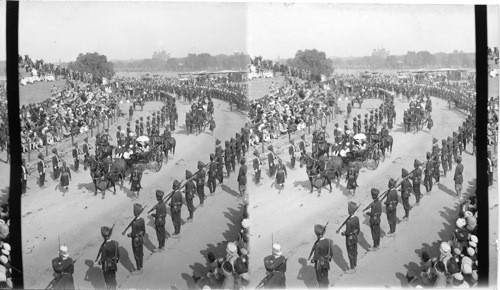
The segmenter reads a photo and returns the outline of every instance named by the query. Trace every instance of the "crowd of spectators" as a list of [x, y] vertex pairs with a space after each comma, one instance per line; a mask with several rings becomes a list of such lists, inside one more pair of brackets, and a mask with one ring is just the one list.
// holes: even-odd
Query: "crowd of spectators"
[[12, 277], [12, 271], [16, 269], [11, 268], [11, 260], [10, 253], [11, 249], [10, 242], [10, 227], [9, 208], [8, 204], [4, 204], [0, 206], [0, 289], [13, 288]]
[[421, 265], [420, 272], [415, 275], [407, 274], [407, 278], [410, 286], [418, 288], [468, 288], [477, 287], [478, 281], [478, 276], [477, 272], [478, 262], [477, 257], [479, 241], [476, 235], [477, 231], [477, 219], [478, 215], [476, 201], [476, 196], [472, 195], [461, 203], [459, 213], [455, 225], [455, 229], [447, 241], [441, 241], [439, 245], [439, 253], [432, 256], [426, 251], [421, 252]]

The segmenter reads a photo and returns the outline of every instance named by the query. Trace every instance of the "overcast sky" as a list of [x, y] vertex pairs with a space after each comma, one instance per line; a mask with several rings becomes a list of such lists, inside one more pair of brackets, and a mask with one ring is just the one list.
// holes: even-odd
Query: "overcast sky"
[[[236, 51], [241, 51], [254, 55], [261, 55], [267, 58], [292, 58], [297, 50], [315, 48], [326, 52], [328, 57], [338, 56], [342, 57], [370, 55], [374, 48], [382, 47], [397, 55], [412, 51], [427, 50], [431, 52], [451, 52], [456, 49], [471, 52], [475, 52], [474, 9], [473, 5], [397, 5], [339, 4], [307, 4], [229, 3], [102, 2], [25, 2], [20, 2], [19, 48], [21, 54], [29, 54], [32, 58], [55, 62], [74, 60], [80, 52], [97, 52], [107, 55], [109, 59], [136, 59], [151, 58], [155, 49], [163, 49], [175, 57], [182, 57], [190, 53], [231, 54]], [[489, 6], [489, 41], [491, 46], [498, 46], [498, 6]], [[0, 37], [5, 40], [5, 20], [0, 22]], [[5, 2], [0, 0], [0, 15], [5, 16]], [[0, 59], [5, 59], [5, 45], [0, 45]]]

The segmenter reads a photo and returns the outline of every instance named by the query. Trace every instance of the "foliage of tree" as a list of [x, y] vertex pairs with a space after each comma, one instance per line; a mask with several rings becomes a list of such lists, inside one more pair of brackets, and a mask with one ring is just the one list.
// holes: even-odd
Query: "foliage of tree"
[[101, 55], [96, 52], [92, 53], [85, 53], [87, 54], [80, 53], [75, 61], [68, 64], [68, 68], [80, 72], [89, 73], [93, 75], [93, 77], [98, 79], [107, 78], [109, 79], [114, 76], [115, 72], [113, 63], [108, 61], [106, 55]]
[[299, 50], [293, 59], [288, 60], [287, 64], [298, 69], [306, 70], [310, 71], [313, 78], [317, 78], [322, 75], [329, 76], [333, 71], [332, 60], [328, 59], [325, 52], [319, 51], [314, 49], [312, 50], [304, 50], [306, 51]]

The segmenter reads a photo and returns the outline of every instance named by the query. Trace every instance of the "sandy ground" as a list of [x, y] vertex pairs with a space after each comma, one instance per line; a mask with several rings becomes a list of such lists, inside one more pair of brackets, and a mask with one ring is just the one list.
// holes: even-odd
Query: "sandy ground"
[[[385, 191], [389, 177], [398, 178], [403, 167], [411, 172], [414, 158], [425, 161], [425, 153], [431, 150], [433, 137], [444, 139], [463, 122], [465, 115], [455, 110], [448, 110], [445, 102], [432, 97], [434, 110], [432, 114], [435, 125], [430, 134], [426, 129], [416, 134], [405, 134], [401, 122], [402, 111], [408, 107], [408, 103], [398, 98], [395, 102], [398, 119], [391, 134], [394, 138], [393, 153], [373, 171], [363, 168], [358, 179], [359, 186], [355, 198], [347, 198], [344, 179], [338, 188], [333, 187], [333, 192], [323, 189], [321, 197], [317, 197], [317, 191], [309, 194], [309, 182], [304, 168], [290, 169], [286, 139], [274, 141], [275, 149], [284, 146], [284, 153], [278, 154], [287, 164], [288, 176], [284, 190], [279, 194], [268, 174], [267, 164], [264, 165], [262, 184], [250, 196], [252, 223], [251, 235], [252, 251], [251, 267], [254, 287], [265, 275], [262, 259], [271, 253], [271, 239], [281, 243], [284, 256], [291, 256], [288, 262], [286, 275], [288, 288], [308, 288], [317, 286], [313, 265], [306, 261], [315, 239], [313, 225], [330, 223], [325, 236], [334, 240], [334, 250], [330, 273], [330, 285], [345, 287], [361, 286], [368, 287], [399, 287], [407, 285], [405, 277], [408, 270], [413, 274], [418, 270], [420, 253], [424, 250], [434, 256], [438, 254], [439, 240], [450, 240], [458, 212], [458, 200], [450, 196], [454, 191], [452, 173], [441, 179], [441, 184], [434, 187], [432, 193], [424, 196], [419, 206], [414, 207], [410, 213], [410, 220], [406, 222], [402, 221], [404, 211], [400, 203], [397, 215], [402, 222], [398, 224], [396, 237], [384, 237], [388, 230], [388, 224], [384, 212], [381, 225], [383, 233], [380, 250], [372, 253], [366, 250], [373, 244], [367, 218], [360, 210], [356, 214], [362, 223], [358, 249], [358, 269], [355, 275], [344, 275], [343, 271], [348, 269], [348, 260], [345, 248], [345, 237], [334, 233], [347, 216], [347, 202], [353, 200], [364, 208], [371, 202], [370, 188], [375, 187]], [[464, 191], [467, 195], [475, 191], [475, 157], [471, 155], [471, 144], [462, 156], [465, 168], [464, 177]], [[492, 229], [497, 229], [498, 199], [497, 194], [490, 194], [491, 219], [490, 224]], [[380, 103], [380, 100], [367, 100], [360, 111], [356, 105], [352, 112], [357, 115]], [[496, 237], [490, 236], [491, 265], [496, 265], [496, 251], [493, 250]], [[333, 137], [333, 121], [328, 124], [328, 131]], [[496, 276], [490, 275], [492, 282], [496, 285]], [[415, 201], [413, 194], [410, 201], [413, 205]], [[296, 141], [300, 134], [295, 134]], [[346, 104], [340, 103], [342, 109]], [[308, 142], [312, 137], [308, 134]], [[423, 185], [421, 189], [425, 193]]]
[[[167, 238], [166, 251], [152, 255], [151, 249], [158, 244], [152, 223], [152, 218], [142, 215], [147, 224], [145, 242], [144, 275], [131, 277], [130, 272], [136, 268], [129, 238], [120, 234], [133, 217], [132, 209], [133, 203], [138, 202], [151, 208], [156, 202], [154, 191], [158, 188], [170, 193], [173, 179], [183, 180], [186, 169], [195, 170], [198, 160], [208, 163], [210, 154], [214, 150], [216, 137], [222, 140], [230, 139], [241, 128], [246, 120], [246, 116], [236, 112], [230, 112], [227, 104], [214, 99], [216, 128], [214, 134], [186, 135], [183, 116], [189, 107], [187, 103], [177, 102], [180, 119], [174, 136], [177, 140], [176, 155], [157, 173], [147, 170], [144, 174], [142, 184], [144, 188], [139, 199], [132, 199], [127, 181], [124, 189], [117, 188], [117, 195], [108, 190], [105, 199], [94, 195], [90, 175], [81, 168], [79, 173], [72, 172], [72, 179], [69, 192], [64, 196], [51, 176], [52, 169], [48, 168], [46, 188], [39, 188], [37, 181], [37, 173], [33, 172], [28, 182], [28, 193], [22, 200], [22, 229], [24, 274], [25, 288], [44, 288], [52, 278], [51, 260], [58, 255], [58, 235], [62, 243], [68, 244], [72, 258], [81, 257], [76, 263], [74, 277], [76, 285], [82, 288], [102, 288], [104, 283], [100, 267], [93, 263], [102, 240], [99, 228], [104, 225], [111, 226], [116, 219], [116, 224], [112, 238], [120, 243], [121, 259], [117, 274], [118, 285], [124, 288], [168, 288], [170, 284], [182, 288], [191, 287], [193, 270], [204, 274], [205, 256], [210, 250], [218, 256], [224, 255], [226, 242], [235, 240], [240, 226], [242, 210], [242, 200], [237, 199], [237, 173], [224, 181], [225, 186], [217, 188], [215, 196], [207, 199], [204, 207], [197, 208], [193, 223], [186, 223], [181, 230], [182, 236], [180, 240]], [[143, 112], [137, 111], [133, 117], [145, 116], [158, 107], [160, 103], [151, 102], [146, 104]], [[168, 237], [174, 230], [169, 216], [166, 227]], [[186, 220], [189, 211], [184, 206], [181, 217]], [[116, 130], [115, 126], [110, 126], [110, 135], [114, 137]], [[119, 125], [126, 126], [126, 118], [120, 118]], [[64, 158], [69, 164], [73, 163], [69, 154]], [[200, 202], [196, 199], [195, 206]], [[90, 139], [92, 145], [95, 139]]]

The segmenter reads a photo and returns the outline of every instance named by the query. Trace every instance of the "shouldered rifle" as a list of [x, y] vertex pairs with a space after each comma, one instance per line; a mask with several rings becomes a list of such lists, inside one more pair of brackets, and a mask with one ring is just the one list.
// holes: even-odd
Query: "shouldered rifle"
[[336, 230], [337, 235], [342, 228], [347, 222], [354, 214], [359, 208], [361, 206], [361, 202], [354, 211], [353, 213], [348, 216], [338, 229], [339, 230]]
[[[397, 184], [393, 187], [392, 187], [388, 189], [381, 195], [380, 196], [377, 200], [378, 200], [382, 201], [392, 189], [397, 187], [398, 186]], [[362, 211], [364, 211], [368, 210], [375, 201], [373, 201]], [[399, 177], [396, 181], [396, 183], [399, 179]], [[411, 174], [407, 175], [410, 176], [410, 175]]]
[[[258, 289], [260, 289], [266, 285], [267, 281], [271, 278], [271, 274], [274, 273], [275, 270], [271, 272], [264, 277], [255, 288]], [[284, 260], [280, 262], [280, 263], [276, 265], [274, 269], [276, 269], [286, 262], [289, 258], [293, 256], [293, 254], [292, 254]]]
[[175, 192], [179, 191], [183, 188], [185, 187], [186, 183], [183, 184], [184, 181], [181, 181], [180, 185], [178, 189], [172, 191], [167, 195], [152, 208], [147, 212], [148, 214], [152, 212], [152, 211], [156, 209], [156, 208], [160, 203], [161, 202], [168, 202], [168, 200], [172, 197]]
[[322, 232], [318, 237], [315, 243], [314, 243], [308, 258], [307, 260], [309, 261], [311, 258], [317, 245], [321, 238], [325, 233], [327, 227], [329, 223], [328, 221], [327, 223], [324, 227]]
[[112, 227], [108, 236], [106, 236], [104, 240], [99, 249], [98, 253], [96, 257], [95, 262], [97, 262], [102, 252], [103, 247], [110, 237], [112, 233], [112, 229], [113, 230], [116, 223], [116, 220]]
[[143, 207], [142, 209], [137, 216], [136, 215], [133, 219], [128, 225], [122, 233], [122, 235], [125, 235], [125, 233], [132, 225], [135, 220], [137, 220], [137, 219], [140, 215], [145, 209], [148, 206]]

